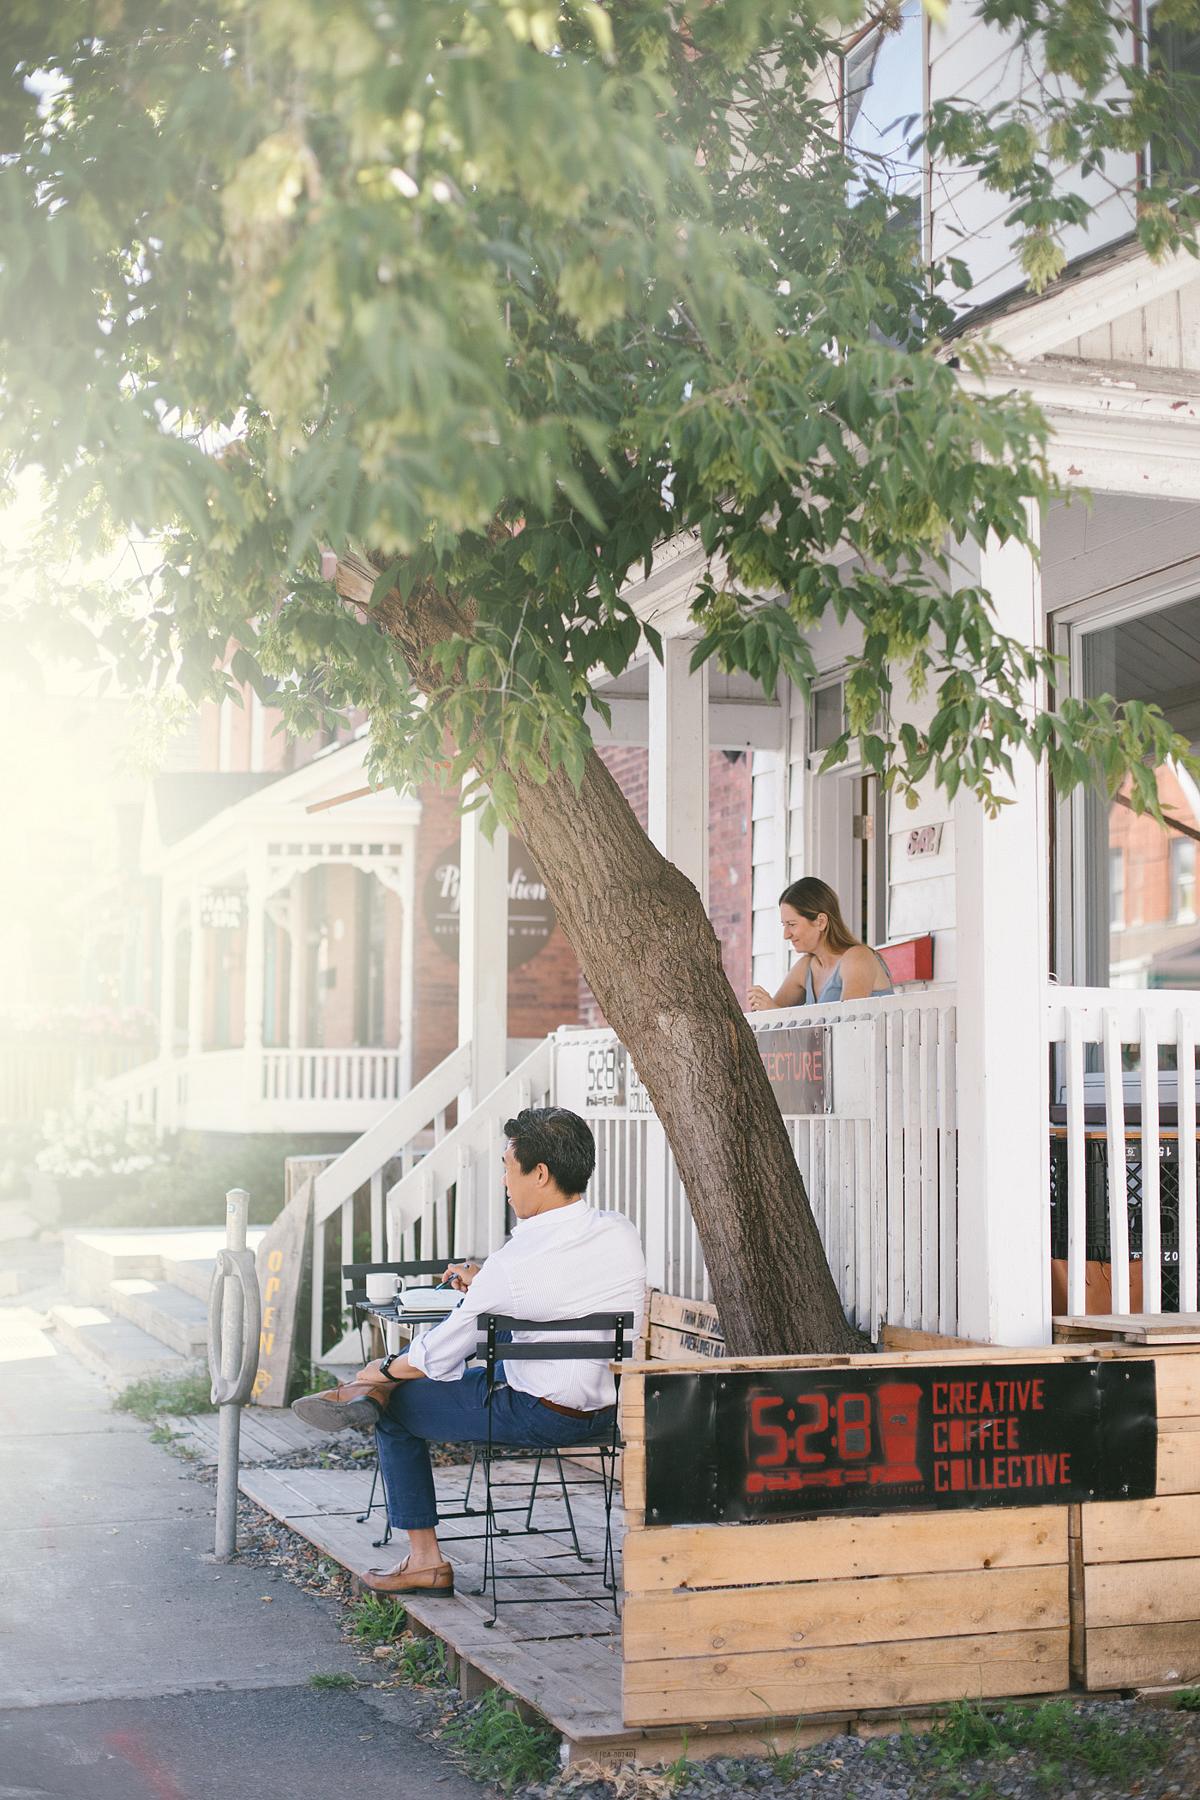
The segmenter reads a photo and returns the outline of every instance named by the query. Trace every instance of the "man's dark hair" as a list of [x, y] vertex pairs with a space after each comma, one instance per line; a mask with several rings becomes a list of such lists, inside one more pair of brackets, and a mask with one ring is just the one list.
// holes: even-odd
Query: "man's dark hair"
[[591, 1178], [595, 1165], [595, 1142], [590, 1128], [582, 1118], [567, 1109], [557, 1107], [525, 1108], [517, 1116], [506, 1121], [502, 1129], [512, 1144], [514, 1155], [523, 1172], [528, 1174], [540, 1164], [545, 1164], [551, 1177], [562, 1191], [569, 1195], [581, 1195]]

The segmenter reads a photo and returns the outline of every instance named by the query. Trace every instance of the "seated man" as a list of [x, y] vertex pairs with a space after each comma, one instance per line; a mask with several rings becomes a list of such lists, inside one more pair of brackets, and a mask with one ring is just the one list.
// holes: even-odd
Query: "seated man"
[[[294, 1410], [307, 1422], [332, 1431], [367, 1422], [374, 1424], [390, 1524], [409, 1533], [409, 1553], [396, 1569], [372, 1571], [365, 1584], [379, 1593], [453, 1592], [453, 1569], [441, 1551], [428, 1441], [479, 1442], [489, 1438], [485, 1370], [465, 1367], [479, 1340], [478, 1318], [486, 1313], [559, 1321], [599, 1312], [633, 1312], [638, 1332], [645, 1303], [646, 1267], [638, 1230], [624, 1215], [593, 1209], [581, 1197], [595, 1166], [595, 1141], [584, 1119], [560, 1107], [526, 1109], [506, 1123], [503, 1161], [506, 1192], [519, 1221], [507, 1242], [481, 1265], [451, 1265], [447, 1275], [465, 1296], [449, 1315], [403, 1352], [370, 1363], [346, 1386], [295, 1401]], [[615, 1385], [606, 1355], [594, 1361], [521, 1360], [506, 1368], [492, 1399], [491, 1435], [494, 1442], [555, 1449], [595, 1440], [612, 1428]], [[539, 1333], [518, 1333], [522, 1341], [539, 1341]]]

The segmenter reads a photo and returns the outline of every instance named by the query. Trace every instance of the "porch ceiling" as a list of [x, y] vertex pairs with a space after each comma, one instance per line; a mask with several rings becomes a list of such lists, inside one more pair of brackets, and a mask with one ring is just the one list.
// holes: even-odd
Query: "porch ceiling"
[[[784, 714], [778, 695], [768, 697], [752, 677], [739, 673], [727, 674], [710, 665], [709, 673], [708, 728], [710, 749], [778, 751], [783, 744]], [[611, 725], [607, 725], [597, 712], [589, 712], [588, 722], [597, 746], [649, 744], [649, 657], [642, 657], [616, 679], [606, 681], [599, 690], [611, 710]]]

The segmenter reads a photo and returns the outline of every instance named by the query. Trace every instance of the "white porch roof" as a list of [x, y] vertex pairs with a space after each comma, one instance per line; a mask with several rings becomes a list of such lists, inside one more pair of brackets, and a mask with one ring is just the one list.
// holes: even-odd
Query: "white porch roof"
[[[143, 826], [142, 867], [172, 883], [218, 880], [246, 869], [249, 850], [269, 851], [274, 840], [295, 868], [332, 857], [348, 861], [377, 860], [399, 833], [405, 842], [419, 822], [422, 807], [418, 798], [388, 789], [359, 794], [368, 784], [365, 769], [368, 741], [364, 731], [350, 743], [330, 747], [301, 768], [237, 793], [237, 777], [228, 777], [233, 798], [193, 829], [172, 841], [161, 817], [162, 789], [152, 793]], [[334, 808], [322, 803], [340, 801]]]

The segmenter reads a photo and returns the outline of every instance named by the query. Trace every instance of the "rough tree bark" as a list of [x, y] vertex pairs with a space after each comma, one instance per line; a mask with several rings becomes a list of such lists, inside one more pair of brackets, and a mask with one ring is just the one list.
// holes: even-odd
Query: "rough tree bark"
[[[579, 792], [561, 769], [540, 785], [510, 769], [518, 788], [521, 832], [550, 890], [560, 921], [608, 1021], [630, 1053], [671, 1145], [698, 1231], [728, 1347], [736, 1355], [850, 1351], [863, 1346], [843, 1312], [790, 1143], [752, 1034], [722, 967], [719, 943], [695, 887], [655, 849], [601, 758], [591, 751]], [[450, 619], [442, 596], [413, 594], [406, 602], [393, 594], [373, 614], [400, 640], [415, 681], [432, 690], [442, 679], [429, 660], [429, 648], [465, 624], [459, 616]], [[337, 585], [342, 597], [361, 608], [369, 603], [374, 572], [350, 558], [339, 563]]]

